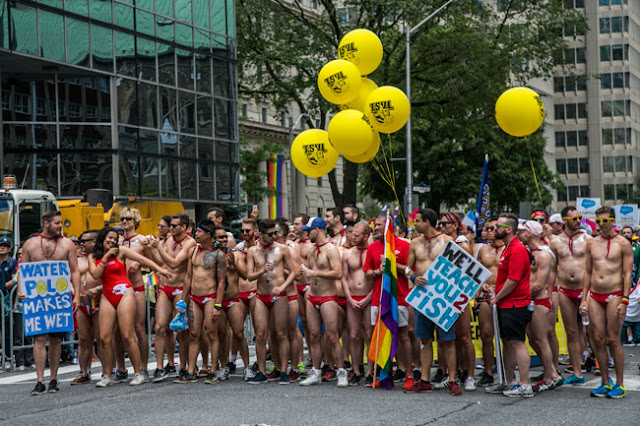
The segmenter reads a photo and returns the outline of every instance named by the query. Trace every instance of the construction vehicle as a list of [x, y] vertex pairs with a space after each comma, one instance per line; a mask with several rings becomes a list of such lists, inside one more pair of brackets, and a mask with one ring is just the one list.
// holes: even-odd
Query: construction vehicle
[[68, 237], [79, 237], [85, 230], [98, 230], [108, 225], [121, 225], [120, 214], [125, 207], [139, 209], [142, 219], [137, 232], [143, 235], [156, 235], [157, 225], [164, 215], [171, 215], [186, 211], [180, 201], [141, 200], [135, 197], [113, 198], [110, 191], [101, 189], [88, 189], [84, 198], [64, 199], [57, 200], [50, 191], [17, 189], [17, 178], [13, 175], [5, 175], [0, 193], [0, 238], [7, 237], [12, 243], [12, 255], [32, 235], [41, 231], [43, 226], [42, 215], [46, 210], [58, 210], [62, 213], [63, 227], [63, 234]]

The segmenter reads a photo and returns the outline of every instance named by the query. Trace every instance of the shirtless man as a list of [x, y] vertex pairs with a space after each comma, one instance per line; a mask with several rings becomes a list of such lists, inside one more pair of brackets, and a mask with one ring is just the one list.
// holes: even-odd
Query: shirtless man
[[244, 335], [244, 325], [245, 315], [243, 309], [243, 304], [240, 300], [239, 295], [239, 281], [241, 277], [246, 278], [246, 264], [244, 261], [244, 255], [235, 249], [227, 247], [227, 243], [228, 237], [225, 230], [221, 228], [216, 228], [215, 233], [217, 242], [219, 243], [221, 252], [225, 254], [225, 264], [226, 274], [224, 292], [224, 296], [222, 302], [222, 309], [219, 322], [218, 320], [221, 345], [221, 364], [223, 366], [223, 374], [219, 375], [218, 379], [227, 379], [230, 371], [228, 366], [229, 360], [229, 346], [228, 331], [230, 326], [231, 328], [233, 339], [239, 342], [239, 350], [245, 369], [249, 364], [249, 356], [248, 345]]
[[[157, 362], [157, 368], [154, 373], [153, 381], [158, 382], [175, 373], [175, 368], [173, 360], [174, 348], [168, 346], [172, 339], [167, 339], [167, 334], [172, 333], [169, 329], [169, 323], [176, 313], [175, 304], [180, 300], [189, 260], [189, 252], [196, 244], [195, 240], [185, 233], [189, 223], [189, 217], [184, 213], [179, 213], [171, 217], [170, 229], [172, 234], [160, 245], [158, 240], [151, 240], [149, 245], [154, 253], [160, 256], [165, 266], [172, 270], [171, 279], [165, 280], [164, 285], [158, 290], [156, 305], [156, 322], [155, 331], [156, 335], [155, 346]], [[180, 350], [180, 370], [184, 370], [188, 355], [188, 331], [177, 332]], [[167, 366], [162, 370], [165, 350], [167, 355]]]
[[[371, 231], [367, 223], [358, 223], [354, 225], [353, 234], [355, 246], [346, 251], [342, 258], [342, 286], [348, 302], [347, 309], [347, 328], [350, 334], [352, 364], [354, 375], [348, 382], [349, 386], [357, 386], [361, 379], [360, 373], [363, 357], [363, 330], [365, 342], [371, 342], [373, 328], [370, 319], [371, 303], [373, 286], [373, 282], [365, 276], [363, 268], [368, 246], [368, 241]], [[367, 376], [373, 375], [373, 363], [368, 363]]]
[[94, 351], [94, 341], [99, 339], [99, 310], [100, 296], [101, 292], [96, 287], [100, 286], [100, 281], [95, 279], [89, 272], [88, 259], [88, 255], [92, 253], [94, 248], [98, 230], [90, 230], [82, 233], [79, 240], [82, 249], [78, 257], [78, 266], [82, 284], [81, 295], [81, 300], [77, 317], [77, 330], [79, 343], [78, 350], [78, 361], [80, 369], [80, 375], [72, 381], [70, 385], [76, 385], [89, 384], [91, 381], [90, 369], [92, 356]]
[[573, 366], [574, 373], [565, 380], [564, 384], [582, 385], [586, 382], [581, 370], [582, 355], [578, 336], [583, 332], [581, 323], [577, 321], [578, 306], [582, 297], [583, 289], [583, 278], [585, 270], [587, 242], [592, 238], [580, 230], [580, 221], [582, 217], [574, 206], [564, 207], [561, 213], [565, 226], [565, 232], [557, 236], [552, 240], [550, 246], [557, 260], [558, 294], [558, 301], [566, 331], [568, 352]]
[[[586, 249], [586, 264], [583, 280], [584, 287], [582, 300], [580, 304], [580, 314], [590, 316], [588, 328], [593, 350], [600, 365], [602, 383], [599, 388], [591, 392], [592, 397], [622, 398], [627, 395], [623, 382], [625, 352], [620, 341], [621, 326], [625, 319], [631, 285], [631, 279], [633, 264], [633, 251], [629, 241], [614, 231], [615, 217], [613, 209], [607, 206], [602, 206], [596, 212], [596, 222], [600, 227], [600, 235], [588, 241]], [[617, 384], [609, 378], [607, 345], [613, 358]]]
[[[288, 300], [286, 296], [288, 287], [292, 284], [295, 273], [295, 267], [288, 247], [274, 241], [276, 234], [275, 221], [268, 219], [259, 221], [258, 226], [260, 238], [260, 244], [249, 249], [247, 255], [247, 277], [250, 281], [257, 280], [257, 290], [255, 306], [252, 315], [256, 339], [255, 343], [259, 372], [247, 382], [251, 384], [261, 384], [267, 382], [266, 371], [266, 348], [268, 331], [270, 326], [275, 328], [279, 349], [278, 359], [281, 364], [276, 366], [276, 370], [280, 372], [280, 384], [289, 384], [289, 377], [287, 373], [287, 363], [289, 352], [289, 344], [287, 335], [288, 319]], [[285, 267], [290, 272], [285, 274]]]
[[494, 366], [494, 333], [492, 309], [488, 303], [492, 295], [495, 294], [495, 284], [497, 275], [497, 271], [500, 259], [505, 247], [504, 243], [496, 237], [495, 232], [497, 219], [493, 218], [486, 223], [482, 230], [485, 243], [480, 249], [478, 255], [479, 262], [485, 266], [491, 273], [491, 275], [480, 291], [476, 299], [478, 308], [478, 320], [482, 345], [483, 359], [485, 369], [481, 375], [479, 386], [485, 387], [494, 384], [494, 378], [492, 374], [492, 370]]
[[[456, 343], [457, 357], [461, 371], [460, 379], [462, 382], [465, 391], [473, 391], [476, 389], [475, 372], [475, 349], [471, 337], [471, 308], [467, 307], [460, 315], [455, 324]], [[462, 220], [460, 216], [454, 213], [449, 212], [442, 216], [440, 223], [440, 232], [449, 236], [462, 248], [473, 257], [475, 255], [466, 236], [462, 235], [458, 235], [462, 225]], [[445, 363], [440, 365], [444, 372], [446, 367], [455, 370], [455, 366], [447, 365], [445, 359]], [[439, 388], [440, 384], [435, 383], [434, 387]]]
[[[213, 222], [216, 227], [223, 228], [224, 214], [224, 210], [218, 207], [213, 207], [215, 208], [210, 209], [207, 215], [207, 219]], [[236, 248], [236, 241], [232, 233], [225, 231], [228, 237], [228, 248]]]
[[338, 369], [337, 376], [338, 380], [337, 387], [348, 387], [347, 373], [344, 367], [343, 351], [339, 340], [340, 320], [339, 306], [337, 300], [337, 286], [336, 281], [342, 278], [342, 265], [338, 248], [327, 240], [326, 233], [327, 222], [320, 218], [314, 218], [301, 230], [308, 231], [310, 240], [315, 245], [315, 250], [311, 250], [307, 259], [308, 267], [301, 268], [302, 274], [311, 281], [311, 285], [306, 303], [307, 318], [310, 334], [310, 350], [313, 366], [307, 378], [299, 384], [303, 386], [315, 385], [321, 383], [321, 365], [322, 359], [321, 334], [322, 324], [325, 324], [325, 334]]
[[331, 235], [329, 241], [333, 243], [336, 247], [340, 248], [345, 244], [346, 240], [345, 231], [345, 227], [342, 222], [342, 211], [337, 208], [331, 208], [326, 210], [325, 218], [329, 235]]
[[[42, 215], [43, 227], [42, 232], [27, 240], [23, 246], [23, 252], [22, 263], [46, 261], [65, 261], [69, 263], [71, 281], [73, 292], [72, 300], [73, 312], [77, 311], [80, 303], [81, 287], [80, 275], [78, 267], [76, 246], [72, 241], [62, 235], [62, 219], [60, 211], [47, 211]], [[45, 345], [48, 337], [49, 341], [49, 356], [50, 378], [48, 393], [55, 393], [59, 391], [58, 387], [57, 374], [61, 352], [61, 336], [67, 333], [54, 333], [35, 336], [33, 352], [37, 376], [37, 383], [30, 395], [40, 395], [47, 392], [44, 383], [44, 372], [47, 359], [47, 349]]]
[[[188, 264], [185, 276], [183, 292], [180, 297], [186, 303], [191, 301], [191, 311], [193, 318], [189, 327], [189, 349], [188, 372], [174, 381], [174, 383], [195, 383], [198, 379], [196, 368], [197, 359], [200, 351], [200, 338], [204, 328], [209, 338], [212, 360], [212, 368], [216, 367], [219, 346], [218, 333], [218, 326], [221, 316], [226, 271], [224, 255], [221, 250], [214, 250], [212, 246], [215, 233], [215, 225], [210, 220], [206, 220], [197, 225], [195, 232], [195, 238], [197, 245], [190, 248], [188, 254]], [[216, 383], [218, 379], [212, 370], [206, 383]]]
[[[423, 276], [448, 242], [454, 240], [450, 236], [436, 232], [437, 214], [431, 209], [423, 209], [416, 213], [414, 225], [420, 236], [412, 240], [409, 250], [408, 268], [414, 272], [411, 278], [415, 285], [423, 286], [427, 284], [427, 280]], [[413, 393], [428, 392], [432, 390], [429, 376], [433, 358], [433, 351], [432, 346], [434, 331], [437, 331], [440, 351], [438, 359], [445, 360], [447, 366], [456, 366], [455, 327], [451, 327], [448, 331], [443, 330], [421, 313], [415, 311], [415, 327], [416, 337], [421, 340], [421, 379], [412, 386], [404, 390], [405, 393]], [[448, 387], [451, 395], [461, 395], [462, 391], [457, 381], [455, 368], [449, 368], [448, 376]]]
[[542, 362], [544, 370], [543, 377], [533, 387], [533, 392], [541, 392], [547, 390], [552, 390], [562, 385], [563, 381], [556, 369], [549, 340], [549, 333], [552, 326], [549, 319], [552, 314], [550, 297], [555, 283], [555, 256], [549, 247], [543, 244], [542, 239], [544, 229], [539, 222], [530, 220], [518, 227], [518, 238], [530, 251], [535, 260], [531, 263], [530, 282], [531, 296], [535, 305], [531, 321], [527, 327], [527, 334], [530, 342]]
[[[142, 275], [141, 266], [139, 263], [131, 261], [127, 265], [127, 275], [133, 287], [136, 304], [135, 328], [141, 357], [141, 371], [147, 382], [149, 379], [147, 369], [149, 350], [146, 323], [147, 317], [145, 284]], [[124, 233], [122, 241], [122, 245], [131, 249], [137, 253], [149, 258], [146, 242], [146, 238], [136, 232], [140, 224], [142, 219], [138, 210], [134, 208], [126, 208], [121, 211], [120, 216]]]
[[[238, 246], [238, 250], [235, 255], [235, 263], [237, 271], [244, 271], [239, 274], [238, 289], [238, 296], [241, 302], [240, 307], [242, 316], [243, 325], [249, 312], [253, 312], [255, 304], [255, 300], [257, 282], [248, 280], [246, 276], [247, 260], [247, 250], [256, 245], [255, 237], [257, 229], [256, 219], [248, 218], [242, 221], [241, 229], [242, 233], [242, 241]], [[235, 365], [236, 356], [242, 344], [242, 340], [238, 339], [234, 335], [232, 339], [231, 348], [230, 363], [228, 366]], [[245, 364], [243, 375], [244, 380], [250, 380], [253, 376], [253, 372], [249, 365]]]
[[[295, 243], [291, 248], [292, 252], [295, 252], [294, 258], [299, 259], [300, 264], [305, 264], [305, 267], [308, 267], [307, 261], [309, 254], [314, 245], [309, 242], [308, 233], [302, 229], [309, 221], [309, 217], [305, 214], [298, 214], [294, 219], [293, 225], [294, 231], [297, 235], [297, 239]], [[306, 310], [306, 299], [310, 286], [310, 282], [302, 274], [298, 273], [294, 279], [295, 286], [297, 291], [298, 299], [299, 314], [303, 328], [303, 338], [307, 340], [307, 347], [310, 348], [309, 335], [309, 331], [307, 323]]]

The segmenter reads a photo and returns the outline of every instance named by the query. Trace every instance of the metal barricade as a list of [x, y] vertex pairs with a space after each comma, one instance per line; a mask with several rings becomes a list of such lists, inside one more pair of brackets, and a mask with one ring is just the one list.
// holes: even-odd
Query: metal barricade
[[0, 342], [1, 347], [0, 360], [1, 361], [0, 370], [5, 371], [5, 365], [6, 353], [11, 354], [10, 348], [6, 347], [5, 343], [7, 339], [5, 335], [6, 331], [5, 326], [5, 297], [6, 295], [4, 291], [0, 290], [0, 295], [1, 299], [0, 306], [0, 323], [2, 339], [2, 342]]

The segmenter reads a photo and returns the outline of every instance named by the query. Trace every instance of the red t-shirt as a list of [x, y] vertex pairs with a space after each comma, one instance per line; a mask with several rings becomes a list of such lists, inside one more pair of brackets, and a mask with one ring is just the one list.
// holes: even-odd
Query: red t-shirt
[[504, 251], [499, 263], [495, 288], [495, 293], [498, 294], [508, 279], [518, 281], [514, 290], [498, 303], [498, 309], [509, 308], [519, 308], [528, 306], [531, 300], [530, 281], [530, 274], [531, 270], [530, 259], [526, 249], [516, 236]]
[[[381, 265], [381, 257], [384, 253], [384, 240], [381, 239], [368, 246], [366, 257], [363, 268], [365, 272], [369, 270], [378, 270]], [[394, 236], [395, 240], [395, 246], [396, 262], [403, 265], [407, 264], [409, 252], [409, 243]], [[403, 306], [408, 306], [405, 300], [409, 290], [408, 285], [408, 280], [403, 273], [398, 272], [398, 305]], [[381, 293], [382, 281], [382, 275], [379, 275], [374, 278], [371, 306], [379, 306]]]

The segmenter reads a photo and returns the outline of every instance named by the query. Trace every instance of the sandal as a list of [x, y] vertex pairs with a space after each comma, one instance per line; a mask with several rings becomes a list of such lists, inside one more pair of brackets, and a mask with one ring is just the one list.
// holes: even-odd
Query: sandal
[[207, 378], [210, 373], [209, 371], [205, 369], [201, 369], [198, 373], [198, 378]]

